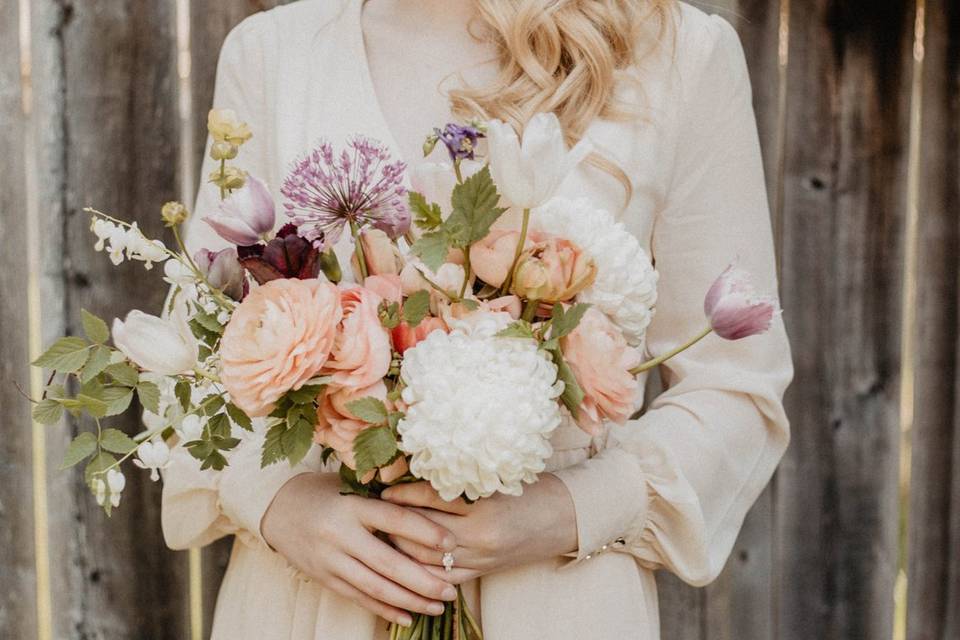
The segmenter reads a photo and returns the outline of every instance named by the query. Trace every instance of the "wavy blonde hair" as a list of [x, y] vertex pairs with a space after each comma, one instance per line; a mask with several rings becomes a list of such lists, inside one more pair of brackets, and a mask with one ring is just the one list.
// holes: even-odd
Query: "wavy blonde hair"
[[[553, 112], [558, 116], [568, 142], [571, 146], [581, 139], [594, 119], [624, 120], [635, 116], [637, 111], [616, 101], [615, 88], [624, 71], [662, 41], [671, 23], [669, 19], [674, 0], [475, 0], [481, 32], [475, 36], [490, 40], [497, 48], [499, 75], [489, 86], [461, 88], [450, 93], [453, 112], [461, 117], [497, 118], [511, 124], [520, 132], [537, 112]], [[590, 162], [613, 175], [625, 186], [628, 201], [632, 190], [630, 180], [619, 166], [595, 153]], [[644, 43], [644, 33], [655, 33], [655, 37]]]

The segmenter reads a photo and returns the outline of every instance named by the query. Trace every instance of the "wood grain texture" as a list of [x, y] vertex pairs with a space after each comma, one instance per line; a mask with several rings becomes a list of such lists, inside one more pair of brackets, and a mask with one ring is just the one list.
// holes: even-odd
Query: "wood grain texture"
[[927, 0], [924, 50], [920, 164], [919, 173], [917, 291], [914, 387], [908, 569], [908, 638], [912, 640], [943, 640], [960, 637], [956, 606], [960, 599], [960, 544], [957, 525], [960, 514], [960, 494], [954, 493], [960, 482], [960, 423], [958, 348], [958, 328], [960, 324], [960, 138], [960, 5], [944, 0]]
[[787, 410], [792, 419], [793, 441], [777, 478], [778, 564], [779, 568], [777, 637], [787, 640], [817, 638], [828, 640], [891, 638], [894, 580], [896, 575], [899, 417], [900, 327], [913, 19], [913, 3], [816, 0], [792, 3], [786, 159], [783, 272], [782, 291], [787, 327], [793, 340], [796, 378], [787, 395]]

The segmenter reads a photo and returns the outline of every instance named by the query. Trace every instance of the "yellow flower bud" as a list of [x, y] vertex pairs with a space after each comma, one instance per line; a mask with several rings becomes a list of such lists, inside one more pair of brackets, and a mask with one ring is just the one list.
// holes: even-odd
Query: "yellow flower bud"
[[516, 269], [514, 283], [512, 289], [513, 293], [523, 298], [531, 300], [543, 300], [551, 288], [549, 275], [546, 265], [536, 257], [526, 254], [521, 259]]
[[226, 141], [214, 141], [211, 147], [210, 155], [212, 159], [217, 161], [226, 160], [231, 160], [236, 158], [239, 152], [239, 145]]
[[166, 226], [171, 227], [178, 225], [186, 221], [189, 215], [187, 208], [180, 202], [172, 201], [164, 204], [161, 210], [161, 217]]
[[219, 169], [210, 174], [210, 182], [223, 189], [230, 191], [242, 188], [246, 184], [247, 173], [235, 167], [227, 166], [222, 175]]
[[229, 109], [212, 109], [208, 115], [208, 131], [216, 142], [227, 142], [237, 145], [241, 145], [252, 138], [252, 133], [247, 123], [240, 121], [234, 111]]

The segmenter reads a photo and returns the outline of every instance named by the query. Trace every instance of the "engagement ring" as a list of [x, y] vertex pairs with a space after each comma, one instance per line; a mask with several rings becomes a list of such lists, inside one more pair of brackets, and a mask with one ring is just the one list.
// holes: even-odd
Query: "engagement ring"
[[451, 572], [454, 566], [455, 559], [453, 554], [449, 552], [445, 552], [442, 557], [442, 563], [444, 568], [447, 573]]

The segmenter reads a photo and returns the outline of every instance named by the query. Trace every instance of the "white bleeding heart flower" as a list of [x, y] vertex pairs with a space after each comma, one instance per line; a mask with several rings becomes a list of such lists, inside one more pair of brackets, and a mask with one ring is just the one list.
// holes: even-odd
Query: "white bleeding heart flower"
[[139, 445], [137, 452], [137, 458], [132, 462], [138, 467], [145, 470], [150, 470], [150, 476], [152, 481], [156, 482], [160, 477], [159, 471], [167, 468], [170, 464], [170, 449], [160, 438], [152, 441], [146, 441]]
[[111, 469], [106, 472], [106, 480], [99, 477], [95, 479], [93, 483], [96, 500], [100, 506], [106, 506], [109, 500], [110, 505], [115, 508], [119, 507], [122, 492], [125, 487], [126, 481], [125, 477], [119, 470]]

